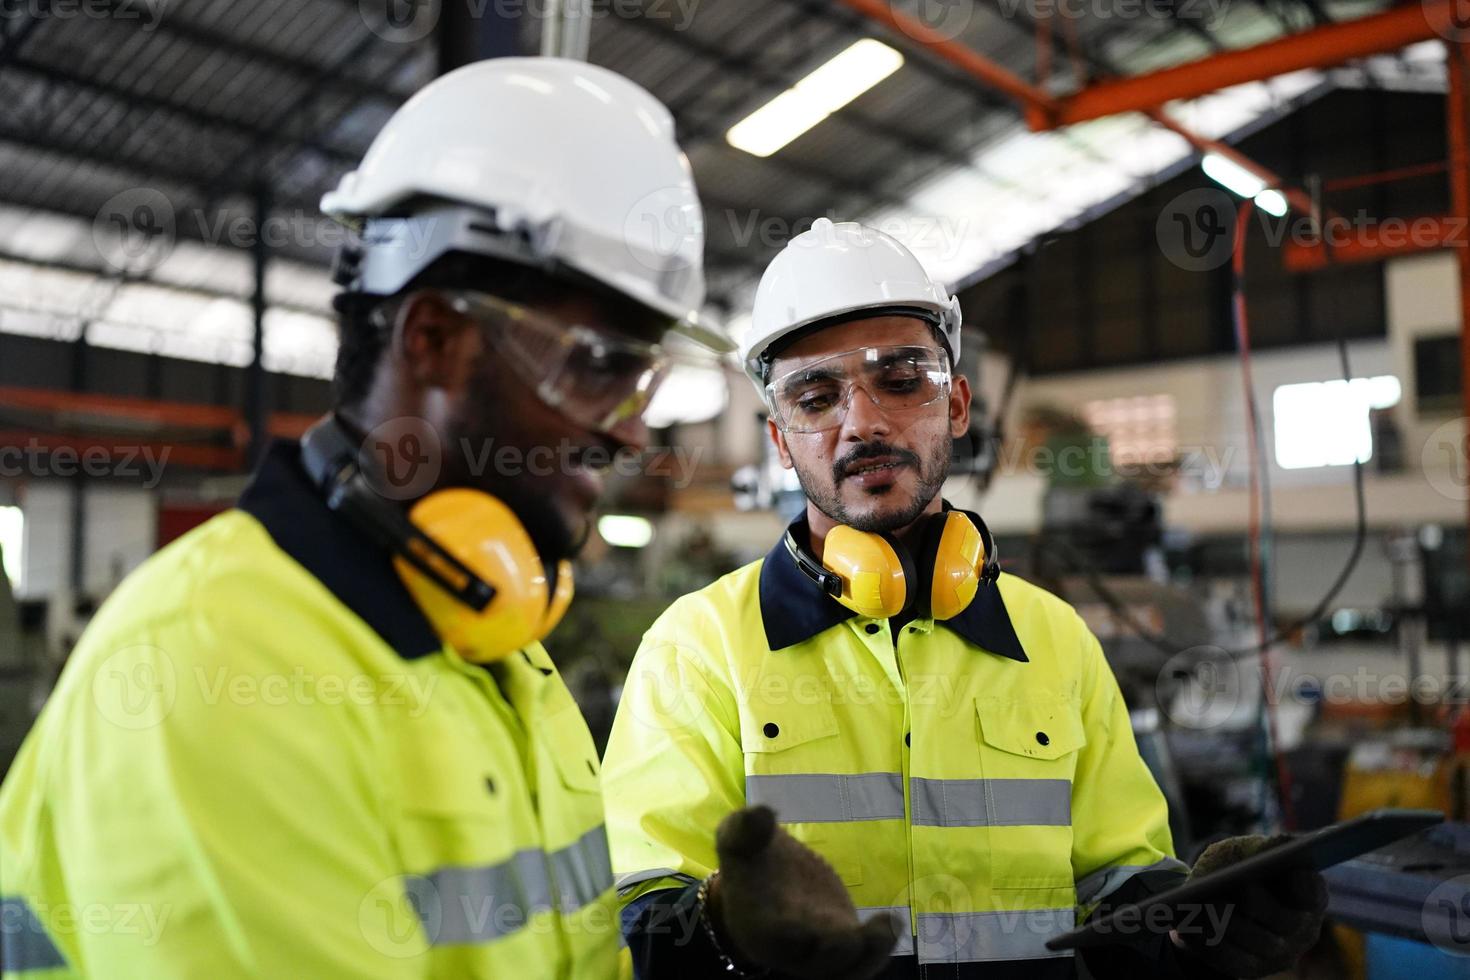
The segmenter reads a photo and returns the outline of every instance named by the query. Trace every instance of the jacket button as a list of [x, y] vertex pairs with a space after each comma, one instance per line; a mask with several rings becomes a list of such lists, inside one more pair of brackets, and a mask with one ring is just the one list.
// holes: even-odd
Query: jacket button
[[1036, 739], [1039, 744], [1043, 746], [1049, 745], [1050, 740], [1048, 735], [1044, 732], [1036, 732]]
[[765, 736], [769, 738], [776, 738], [779, 734], [779, 726], [774, 723], [766, 723], [762, 730]]
[[880, 632], [881, 628], [877, 623], [870, 623], [865, 628], [866, 632], [871, 635]]
[[906, 746], [911, 746], [911, 733], [905, 733], [904, 740]]

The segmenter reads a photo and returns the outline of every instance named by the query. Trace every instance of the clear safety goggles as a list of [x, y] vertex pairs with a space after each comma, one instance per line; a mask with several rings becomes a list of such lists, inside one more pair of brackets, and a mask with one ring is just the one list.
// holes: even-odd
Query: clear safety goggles
[[575, 424], [606, 433], [632, 419], [641, 418], [671, 366], [662, 346], [612, 335], [603, 330], [561, 321], [556, 318], [475, 290], [438, 291], [457, 312], [494, 328], [487, 332], [491, 342], [509, 360], [543, 401]]
[[812, 361], [773, 379], [765, 388], [766, 402], [778, 427], [784, 432], [803, 433], [822, 431], [842, 425], [856, 389], [860, 388], [871, 401], [886, 413], [900, 413], [922, 408], [949, 396], [951, 373], [945, 353], [928, 347], [884, 346], [857, 349]]

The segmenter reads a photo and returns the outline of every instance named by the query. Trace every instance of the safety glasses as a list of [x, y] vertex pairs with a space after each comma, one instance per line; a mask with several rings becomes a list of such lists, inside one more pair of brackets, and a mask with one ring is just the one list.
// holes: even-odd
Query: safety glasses
[[866, 396], [887, 413], [909, 412], [934, 403], [948, 396], [952, 376], [944, 353], [926, 347], [886, 346], [857, 349], [813, 361], [775, 377], [764, 389], [773, 420], [784, 433], [806, 433], [824, 431], [843, 424], [855, 390], [861, 388]]
[[460, 290], [439, 292], [456, 311], [491, 327], [486, 335], [545, 403], [576, 424], [605, 433], [644, 414], [657, 388], [668, 373], [670, 363], [661, 346], [613, 336], [604, 331], [558, 319], [484, 293]]

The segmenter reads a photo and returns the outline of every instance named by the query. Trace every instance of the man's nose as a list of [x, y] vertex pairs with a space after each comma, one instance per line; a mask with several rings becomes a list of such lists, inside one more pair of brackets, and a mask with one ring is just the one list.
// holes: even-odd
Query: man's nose
[[863, 386], [855, 385], [850, 395], [842, 435], [844, 441], [867, 442], [889, 435], [893, 429], [886, 413]]

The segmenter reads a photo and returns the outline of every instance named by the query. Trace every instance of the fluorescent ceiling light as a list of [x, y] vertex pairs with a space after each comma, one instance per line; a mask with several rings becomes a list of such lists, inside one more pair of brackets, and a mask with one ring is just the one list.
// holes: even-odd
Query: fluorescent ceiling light
[[1209, 152], [1201, 162], [1201, 167], [1206, 175], [1237, 195], [1246, 198], [1254, 198], [1266, 189], [1266, 182], [1254, 172], [1219, 154]]
[[604, 515], [598, 520], [598, 532], [608, 544], [616, 547], [639, 548], [645, 547], [651, 542], [653, 535], [653, 525], [645, 518], [629, 515]]
[[1256, 205], [1268, 214], [1277, 217], [1282, 217], [1286, 215], [1288, 208], [1288, 202], [1280, 191], [1273, 189], [1269, 189], [1260, 192], [1254, 199]]
[[903, 64], [904, 58], [899, 51], [875, 39], [864, 39], [855, 43], [734, 126], [727, 132], [727, 140], [733, 146], [759, 157], [771, 155], [892, 74]]

